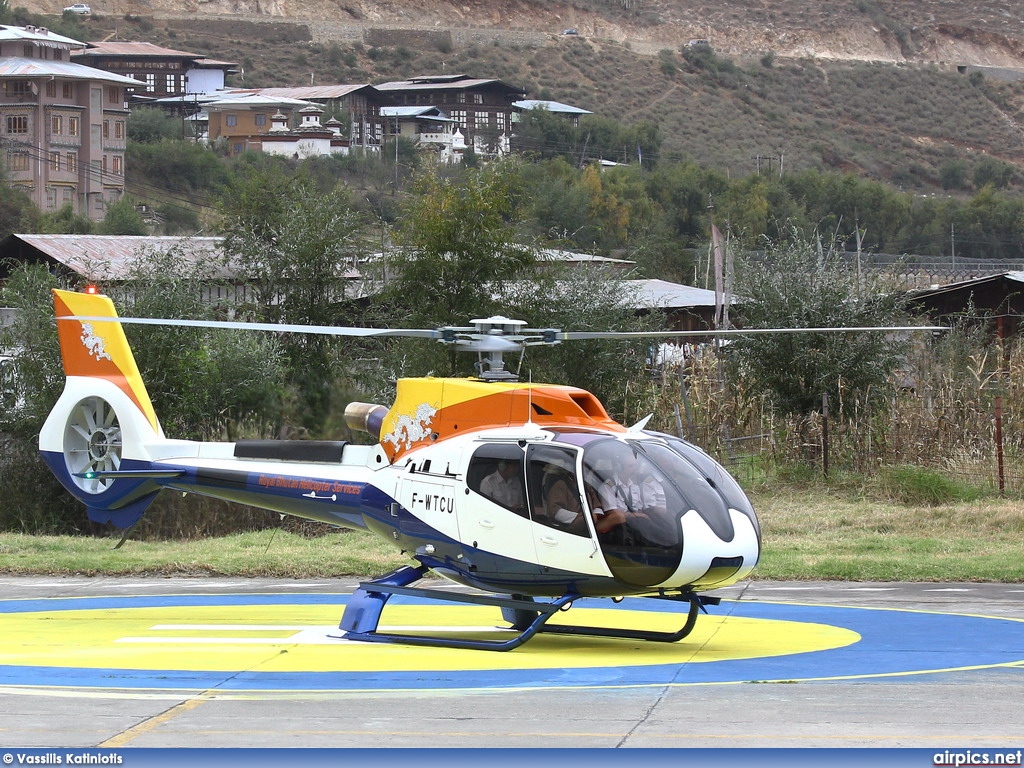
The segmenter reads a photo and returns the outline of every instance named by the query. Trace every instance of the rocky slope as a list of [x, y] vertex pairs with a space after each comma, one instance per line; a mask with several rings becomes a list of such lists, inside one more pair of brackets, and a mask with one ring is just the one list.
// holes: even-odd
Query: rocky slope
[[[638, 53], [654, 53], [665, 48], [675, 49], [692, 38], [710, 39], [716, 50], [732, 55], [773, 53], [777, 56], [905, 62], [932, 62], [1001, 67], [1024, 67], [1024, 11], [1017, 0], [979, 0], [973, 3], [950, 0], [824, 0], [809, 3], [804, 0], [466, 0], [162, 0], [93, 0], [94, 13], [118, 16], [128, 14], [166, 18], [218, 17], [243, 20], [315, 22], [322, 35], [348, 36], [370, 27], [486, 30], [498, 36], [503, 32], [553, 36], [570, 27], [589, 39], [627, 43]], [[26, 5], [31, 12], [53, 12], [52, 0], [31, 0]]]
[[[769, 170], [838, 169], [925, 193], [972, 192], [976, 171], [997, 162], [1013, 167], [1012, 186], [1024, 189], [1024, 13], [1006, 0], [955, 3], [949, 0], [481, 0], [93, 0], [93, 16], [75, 18], [75, 39], [146, 41], [238, 64], [231, 86], [283, 86], [310, 83], [372, 83], [445, 72], [497, 78], [521, 87], [530, 97], [564, 101], [621, 123], [653, 122], [661, 134], [661, 154], [651, 160], [691, 160], [734, 176]], [[708, 39], [718, 55], [695, 65], [683, 53], [690, 39]], [[38, 13], [55, 12], [39, 5], [62, 0], [30, 0]], [[953, 172], [966, 181], [948, 185]], [[626, 147], [615, 160], [630, 161]], [[560, 34], [571, 27], [578, 36]]]

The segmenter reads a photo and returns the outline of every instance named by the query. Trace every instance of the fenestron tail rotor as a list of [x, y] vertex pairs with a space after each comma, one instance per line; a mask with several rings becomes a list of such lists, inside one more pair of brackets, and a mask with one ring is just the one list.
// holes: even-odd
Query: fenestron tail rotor
[[69, 474], [83, 491], [92, 494], [98, 494], [107, 490], [114, 481], [111, 477], [97, 474], [116, 470], [121, 466], [122, 442], [121, 428], [113, 407], [100, 396], [89, 396], [80, 401], [69, 413], [64, 435], [64, 453]]

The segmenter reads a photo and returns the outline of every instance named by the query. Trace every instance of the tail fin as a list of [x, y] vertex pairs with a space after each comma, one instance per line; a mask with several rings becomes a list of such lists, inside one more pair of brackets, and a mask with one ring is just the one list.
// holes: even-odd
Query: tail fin
[[40, 433], [40, 453], [61, 483], [87, 506], [92, 519], [125, 527], [136, 523], [161, 487], [148, 475], [152, 465], [151, 448], [165, 438], [112, 301], [106, 296], [54, 290], [54, 306], [66, 380], [64, 392], [50, 413]]
[[[146, 417], [155, 432], [160, 430], [157, 418], [123, 329], [117, 318], [117, 313], [112, 301], [104, 295], [53, 290], [58, 333], [66, 377], [91, 377], [107, 379], [120, 388]], [[75, 316], [86, 318], [110, 318], [110, 320], [75, 320]]]

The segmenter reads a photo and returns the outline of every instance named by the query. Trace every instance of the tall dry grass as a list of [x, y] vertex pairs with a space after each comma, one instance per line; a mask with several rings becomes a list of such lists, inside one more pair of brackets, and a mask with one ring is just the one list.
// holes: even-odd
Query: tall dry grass
[[871, 408], [854, 399], [848, 419], [835, 416], [851, 403], [833, 404], [827, 419], [823, 410], [803, 416], [775, 414], [766, 398], [748, 381], [728, 379], [723, 361], [712, 353], [695, 354], [679, 369], [661, 371], [656, 421], [661, 429], [679, 434], [698, 444], [742, 475], [752, 465], [769, 476], [786, 467], [804, 466], [833, 471], [875, 475], [884, 467], [910, 465], [935, 470], [960, 482], [990, 491], [1024, 493], [1024, 351], [1020, 344], [980, 346], [975, 340], [961, 337], [921, 346], [907, 359], [906, 368], [891, 381], [878, 383], [884, 390]]

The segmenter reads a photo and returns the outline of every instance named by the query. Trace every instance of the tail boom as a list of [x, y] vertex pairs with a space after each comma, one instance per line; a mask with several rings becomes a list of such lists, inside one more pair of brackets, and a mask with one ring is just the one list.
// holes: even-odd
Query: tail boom
[[53, 291], [66, 382], [39, 435], [40, 455], [63, 486], [86, 505], [90, 519], [126, 528], [137, 522], [162, 488], [236, 502], [347, 527], [365, 528], [364, 510], [384, 508], [388, 500], [365, 498], [373, 493], [369, 465], [377, 448], [333, 442], [302, 441], [296, 444], [286, 441], [205, 442], [168, 439], [163, 433], [112, 302], [105, 296]]

